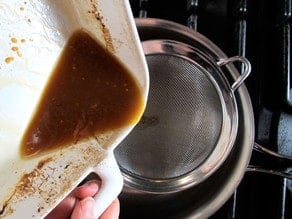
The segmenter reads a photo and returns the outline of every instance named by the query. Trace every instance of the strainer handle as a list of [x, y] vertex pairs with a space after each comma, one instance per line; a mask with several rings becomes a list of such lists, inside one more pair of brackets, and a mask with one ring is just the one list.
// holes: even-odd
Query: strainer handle
[[232, 57], [226, 58], [222, 58], [217, 61], [217, 65], [220, 67], [228, 64], [234, 62], [241, 62], [243, 65], [243, 69], [241, 75], [237, 78], [233, 84], [232, 83], [231, 89], [233, 92], [242, 85], [244, 81], [249, 75], [251, 71], [251, 65], [249, 61], [245, 57], [239, 56], [234, 56]]

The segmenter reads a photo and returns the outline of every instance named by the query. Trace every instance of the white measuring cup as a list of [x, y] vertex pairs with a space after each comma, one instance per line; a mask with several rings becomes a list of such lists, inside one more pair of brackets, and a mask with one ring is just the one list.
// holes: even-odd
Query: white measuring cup
[[93, 172], [97, 174], [101, 180], [102, 184], [98, 194], [94, 197], [96, 202], [95, 214], [98, 218], [122, 190], [123, 179], [113, 153], [114, 148], [122, 141], [133, 128], [135, 124], [105, 133], [97, 138], [88, 139], [54, 151], [28, 159], [23, 159], [20, 155], [19, 150], [21, 138], [30, 120], [51, 72], [67, 40], [74, 31], [81, 28], [92, 34], [97, 40], [122, 61], [132, 74], [141, 89], [145, 106], [149, 88], [148, 70], [128, 1], [124, 0], [69, 0], [57, 1], [53, 0], [25, 1], [16, 0], [12, 1], [0, 0], [0, 47], [0, 150], [0, 218], [43, 218], [75, 188], [89, 173]]

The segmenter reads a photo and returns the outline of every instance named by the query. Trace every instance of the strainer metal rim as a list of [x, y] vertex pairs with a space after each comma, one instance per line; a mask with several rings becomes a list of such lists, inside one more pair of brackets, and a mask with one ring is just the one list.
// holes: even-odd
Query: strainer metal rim
[[125, 185], [129, 186], [147, 193], [171, 193], [181, 191], [193, 186], [205, 180], [217, 170], [226, 159], [233, 147], [237, 135], [238, 121], [238, 116], [236, 100], [230, 84], [217, 63], [217, 60], [213, 60], [198, 49], [194, 47], [184, 43], [172, 40], [167, 40], [162, 39], [158, 40], [149, 40], [141, 42], [146, 56], [151, 55], [167, 55], [176, 56], [187, 60], [199, 67], [212, 82], [215, 87], [220, 98], [222, 109], [222, 114], [223, 122], [221, 134], [215, 148], [206, 160], [201, 163], [197, 168], [181, 176], [168, 179], [152, 179], [136, 175], [121, 166], [120, 167], [124, 179]]

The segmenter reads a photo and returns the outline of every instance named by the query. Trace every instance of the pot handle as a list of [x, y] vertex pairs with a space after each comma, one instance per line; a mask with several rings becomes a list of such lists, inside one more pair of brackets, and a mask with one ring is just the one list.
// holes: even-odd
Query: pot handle
[[[255, 142], [254, 145], [253, 150], [259, 153], [259, 155], [263, 156], [263, 159], [268, 159], [272, 162], [262, 162], [265, 163], [266, 167], [262, 166], [262, 164], [254, 165], [248, 165], [247, 170], [247, 171], [252, 172], [258, 172], [270, 174], [280, 176], [285, 178], [292, 179], [292, 156], [287, 156], [277, 153], [266, 148]], [[267, 167], [267, 163], [272, 165]]]
[[222, 58], [217, 61], [217, 65], [220, 67], [228, 64], [234, 62], [241, 62], [243, 65], [243, 70], [240, 76], [236, 79], [234, 83], [232, 84], [231, 89], [233, 92], [243, 84], [244, 80], [248, 77], [251, 72], [251, 65], [249, 61], [249, 60], [244, 57], [240, 56], [232, 56], [234, 57], [226, 58]]

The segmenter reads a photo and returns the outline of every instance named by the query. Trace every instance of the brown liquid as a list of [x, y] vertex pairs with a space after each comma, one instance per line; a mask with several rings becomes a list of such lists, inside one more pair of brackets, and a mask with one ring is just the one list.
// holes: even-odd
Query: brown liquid
[[139, 119], [143, 106], [143, 102], [140, 89], [137, 84], [128, 71], [115, 57], [96, 42], [90, 35], [81, 30], [74, 33], [68, 42], [46, 87], [36, 111], [23, 137], [21, 147], [21, 155], [25, 157], [38, 154], [43, 152], [61, 147], [93, 135], [133, 124]]

